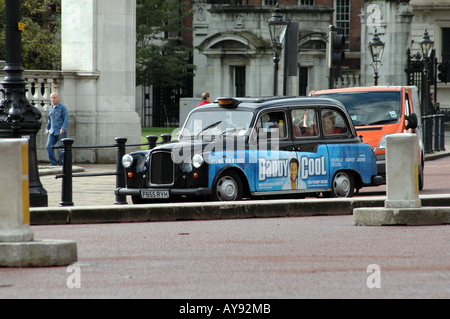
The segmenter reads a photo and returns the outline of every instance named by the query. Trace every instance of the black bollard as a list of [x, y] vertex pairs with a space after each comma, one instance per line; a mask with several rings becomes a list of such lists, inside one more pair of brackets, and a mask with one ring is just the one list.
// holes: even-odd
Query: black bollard
[[75, 140], [68, 138], [60, 140], [63, 144], [64, 149], [63, 154], [63, 163], [62, 186], [62, 195], [60, 205], [61, 207], [68, 206], [74, 206], [72, 195], [72, 146]]
[[168, 143], [171, 141], [172, 135], [167, 133], [165, 134], [161, 134], [162, 142], [163, 144]]
[[[122, 157], [125, 155], [127, 138], [120, 137], [116, 137], [118, 138], [115, 138], [117, 150], [116, 165], [116, 189], [125, 187], [125, 175], [124, 169], [122, 163]], [[119, 205], [123, 204], [127, 204], [126, 195], [116, 195], [115, 198], [115, 204]]]
[[158, 139], [158, 137], [154, 135], [149, 135], [147, 136], [146, 137], [146, 138], [148, 142], [148, 148], [149, 150], [154, 148], [155, 146], [156, 148], [156, 143]]

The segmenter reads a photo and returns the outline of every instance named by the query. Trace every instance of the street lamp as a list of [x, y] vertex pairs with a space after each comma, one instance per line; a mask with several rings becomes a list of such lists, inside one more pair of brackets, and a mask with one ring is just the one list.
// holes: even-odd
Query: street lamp
[[371, 42], [369, 42], [369, 48], [372, 60], [371, 64], [369, 65], [372, 65], [374, 69], [374, 81], [375, 86], [378, 85], [378, 73], [380, 65], [382, 65], [381, 61], [383, 54], [385, 46], [385, 43], [382, 42], [379, 37], [376, 29], [375, 28], [375, 32]]
[[277, 97], [278, 75], [278, 70], [279, 66], [278, 64], [280, 60], [280, 55], [283, 48], [282, 39], [286, 30], [289, 21], [284, 19], [281, 13], [279, 8], [275, 8], [273, 13], [271, 17], [268, 21], [269, 28], [271, 41], [271, 45], [274, 53], [274, 59], [273, 57], [274, 65], [274, 80], [273, 95]]
[[423, 87], [423, 100], [422, 105], [425, 105], [425, 109], [427, 113], [432, 113], [434, 110], [434, 104], [431, 108], [430, 101], [431, 103], [430, 96], [431, 91], [430, 87], [431, 83], [430, 82], [430, 78], [429, 74], [432, 69], [433, 65], [431, 60], [434, 42], [430, 38], [426, 28], [422, 39], [419, 43], [421, 48], [423, 64], [423, 78], [422, 80], [423, 84], [422, 89]]
[[431, 53], [433, 49], [434, 41], [431, 40], [427, 31], [427, 29], [425, 29], [425, 32], [423, 37], [420, 43], [423, 59], [428, 59], [431, 55]]
[[6, 75], [3, 81], [0, 82], [3, 86], [1, 92], [3, 97], [0, 101], [0, 138], [25, 138], [29, 140], [28, 148], [29, 180], [29, 185], [30, 207], [44, 207], [48, 206], [48, 197], [47, 192], [40, 181], [39, 176], [36, 149], [36, 136], [42, 125], [41, 118], [41, 112], [37, 108], [30, 104], [26, 97], [26, 82], [23, 77], [22, 56], [22, 43], [21, 34], [23, 30], [23, 25], [20, 21], [20, 1], [14, 0], [5, 0], [6, 23], [5, 28], [6, 67], [4, 69]]

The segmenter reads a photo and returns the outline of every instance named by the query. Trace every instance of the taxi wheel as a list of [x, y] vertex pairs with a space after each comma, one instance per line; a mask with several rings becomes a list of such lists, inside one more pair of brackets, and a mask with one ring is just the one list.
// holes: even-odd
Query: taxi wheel
[[331, 197], [339, 197], [343, 198], [348, 197], [352, 197], [354, 193], [354, 191], [355, 185], [353, 176], [351, 173], [343, 172], [339, 172], [333, 177], [332, 188]]
[[216, 183], [213, 188], [212, 199], [216, 201], [228, 201], [241, 200], [243, 196], [243, 189], [242, 182], [238, 174], [232, 171], [223, 173], [218, 179]]

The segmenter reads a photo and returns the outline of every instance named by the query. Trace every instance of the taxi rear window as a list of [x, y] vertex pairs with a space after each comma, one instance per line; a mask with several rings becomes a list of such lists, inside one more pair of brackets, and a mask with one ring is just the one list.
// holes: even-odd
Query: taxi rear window
[[300, 138], [313, 136], [317, 136], [319, 135], [317, 123], [317, 110], [313, 109], [294, 109], [291, 113], [293, 123], [293, 130], [295, 138]]

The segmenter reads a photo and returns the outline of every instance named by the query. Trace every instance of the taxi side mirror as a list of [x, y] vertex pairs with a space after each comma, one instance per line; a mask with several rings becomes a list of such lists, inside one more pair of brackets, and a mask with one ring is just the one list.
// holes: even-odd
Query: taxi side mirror
[[415, 113], [411, 113], [409, 116], [405, 116], [406, 121], [407, 121], [406, 125], [406, 129], [416, 129], [418, 126], [418, 118], [416, 114]]

